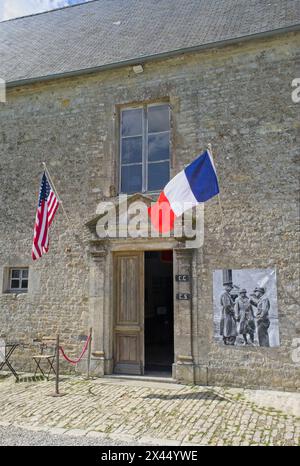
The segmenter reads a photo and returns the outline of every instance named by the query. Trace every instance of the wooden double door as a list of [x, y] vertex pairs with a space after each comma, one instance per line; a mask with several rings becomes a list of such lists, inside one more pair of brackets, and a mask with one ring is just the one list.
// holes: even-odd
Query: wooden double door
[[138, 252], [119, 252], [114, 254], [114, 322], [113, 338], [114, 342], [114, 372], [122, 374], [144, 374], [144, 251]]

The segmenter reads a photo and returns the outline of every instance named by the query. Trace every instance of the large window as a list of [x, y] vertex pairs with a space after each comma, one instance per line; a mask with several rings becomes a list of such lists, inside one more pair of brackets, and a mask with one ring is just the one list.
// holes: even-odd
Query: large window
[[170, 172], [170, 109], [168, 104], [152, 104], [138, 107], [122, 109], [121, 114], [121, 126], [120, 149], [121, 159], [120, 182], [120, 192], [130, 194], [138, 192], [149, 192], [161, 190], [169, 180]]

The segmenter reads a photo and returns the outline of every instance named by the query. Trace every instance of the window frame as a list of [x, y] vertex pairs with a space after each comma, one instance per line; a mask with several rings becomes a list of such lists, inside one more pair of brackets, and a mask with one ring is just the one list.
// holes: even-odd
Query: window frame
[[[8, 271], [8, 292], [13, 293], [26, 293], [28, 292], [29, 284], [29, 267], [10, 267]], [[12, 275], [14, 270], [19, 270], [20, 274], [19, 278], [13, 278]], [[19, 287], [17, 288], [13, 288], [12, 285], [12, 281], [14, 280], [18, 280], [19, 282]], [[27, 288], [22, 288], [22, 282], [23, 280], [27, 280]], [[27, 273], [27, 277], [23, 277], [23, 272], [26, 271]]]
[[[161, 101], [157, 102], [139, 103], [120, 107], [119, 122], [119, 167], [118, 194], [129, 194], [122, 191], [122, 166], [138, 165], [142, 165], [142, 188], [140, 192], [144, 194], [157, 194], [164, 188], [162, 187], [156, 190], [148, 190], [148, 171], [149, 163], [153, 164], [167, 162], [169, 163], [169, 180], [170, 178], [172, 165], [171, 136], [171, 105], [169, 101]], [[141, 164], [137, 163], [122, 164], [122, 142], [124, 138], [122, 135], [122, 115], [124, 111], [132, 110], [136, 110], [138, 109], [142, 109], [142, 160]], [[149, 135], [162, 134], [164, 133], [169, 133], [169, 158], [167, 159], [156, 160], [152, 162], [149, 162], [148, 142]], [[149, 133], [148, 130], [149, 123], [147, 110], [152, 107], [159, 107], [162, 106], [169, 106], [169, 129], [167, 130], [154, 133]], [[138, 135], [135, 135], [126, 137], [135, 137]], [[133, 192], [128, 195], [134, 194]]]

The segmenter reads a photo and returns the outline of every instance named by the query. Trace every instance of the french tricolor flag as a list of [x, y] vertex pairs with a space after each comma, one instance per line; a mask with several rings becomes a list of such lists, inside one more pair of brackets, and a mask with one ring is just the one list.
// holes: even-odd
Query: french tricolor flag
[[183, 214], [183, 212], [198, 204], [206, 201], [219, 193], [219, 186], [215, 166], [210, 152], [207, 150], [197, 158], [189, 165], [172, 179], [165, 187], [161, 193], [156, 203], [148, 209], [152, 224], [157, 231], [164, 233], [173, 229], [175, 218]]

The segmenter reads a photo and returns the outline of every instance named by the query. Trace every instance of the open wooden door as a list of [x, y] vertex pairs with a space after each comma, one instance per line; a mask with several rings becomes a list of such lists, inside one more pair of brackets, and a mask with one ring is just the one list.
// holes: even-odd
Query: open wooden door
[[121, 252], [114, 255], [114, 372], [124, 374], [143, 374], [144, 370], [144, 252]]

